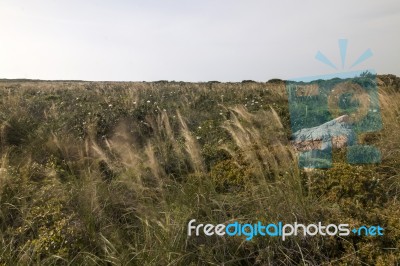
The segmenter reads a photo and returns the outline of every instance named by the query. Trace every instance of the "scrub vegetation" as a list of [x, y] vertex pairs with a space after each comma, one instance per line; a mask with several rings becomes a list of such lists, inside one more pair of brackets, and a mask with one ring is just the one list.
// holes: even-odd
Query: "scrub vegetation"
[[[291, 136], [287, 96], [284, 82], [275, 79], [265, 83], [246, 81], [242, 83], [126, 82], [0, 80], [0, 265], [269, 265], [396, 265], [400, 259], [400, 79], [391, 75], [379, 76], [379, 93], [383, 124], [382, 131], [361, 135], [361, 142], [379, 147], [382, 153], [382, 164], [350, 165], [346, 163], [344, 149], [335, 150], [333, 167], [326, 170], [305, 171], [297, 168], [297, 156], [289, 141]], [[203, 223], [255, 222], [318, 223], [348, 223], [352, 226], [379, 225], [385, 228], [384, 236], [293, 236], [284, 241], [276, 237], [256, 237], [247, 242], [244, 236], [187, 236], [187, 224], [192, 218]]]

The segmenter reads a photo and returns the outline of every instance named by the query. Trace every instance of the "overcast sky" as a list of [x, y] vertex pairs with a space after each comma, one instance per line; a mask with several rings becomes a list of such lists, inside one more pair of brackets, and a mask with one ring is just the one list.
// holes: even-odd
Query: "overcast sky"
[[[400, 75], [400, 0], [358, 1], [341, 0], [337, 1], [307, 0], [303, 1], [215, 0], [164, 0], [100, 1], [0, 0], [0, 78], [66, 79], [135, 81], [174, 80], [181, 81], [240, 81], [246, 79], [265, 81], [272, 78], [284, 79], [348, 71], [351, 64], [369, 47], [374, 55], [351, 70], [374, 69], [379, 73], [389, 73]], [[344, 38], [348, 39], [346, 66], [342, 69], [338, 40]], [[336, 70], [316, 60], [315, 55], [319, 50], [337, 66]]]

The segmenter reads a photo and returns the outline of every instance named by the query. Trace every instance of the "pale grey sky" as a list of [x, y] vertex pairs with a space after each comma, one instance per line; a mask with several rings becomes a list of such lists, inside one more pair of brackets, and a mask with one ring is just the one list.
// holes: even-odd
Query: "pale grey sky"
[[[246, 79], [265, 81], [271, 78], [289, 78], [334, 73], [338, 71], [316, 60], [315, 55], [320, 51], [343, 71], [347, 71], [349, 66], [369, 47], [374, 55], [351, 70], [374, 69], [379, 73], [389, 73], [400, 75], [400, 0], [362, 1], [341, 0], [335, 1], [307, 0], [302, 1], [218, 0], [164, 0], [100, 1], [0, 0], [0, 78], [67, 79], [145, 81], [161, 80], [204, 81], [212, 80], [229, 81], [240, 81]], [[346, 67], [342, 70], [338, 40], [344, 38], [348, 39]]]

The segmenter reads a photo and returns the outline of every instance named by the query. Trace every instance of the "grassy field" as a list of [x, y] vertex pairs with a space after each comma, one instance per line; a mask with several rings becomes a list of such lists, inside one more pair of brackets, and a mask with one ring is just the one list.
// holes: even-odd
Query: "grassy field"
[[[287, 96], [284, 83], [278, 80], [262, 83], [251, 82], [233, 83], [136, 82], [26, 81], [1, 80], [0, 88], [0, 264], [9, 265], [21, 264], [40, 265], [60, 264], [105, 265], [331, 265], [396, 265], [400, 259], [400, 80], [393, 75], [379, 76], [379, 90], [383, 127], [379, 133], [363, 135], [362, 141], [380, 147], [383, 163], [374, 165], [349, 165], [344, 161], [344, 150], [334, 150], [334, 168], [309, 172], [298, 169], [296, 155], [289, 141], [291, 136]], [[348, 223], [354, 226], [379, 224], [386, 229], [383, 237], [336, 236], [292, 237], [285, 241], [269, 237], [256, 237], [247, 242], [244, 237], [187, 236], [187, 222], [192, 219], [206, 223], [226, 223], [231, 221], [298, 222]]]

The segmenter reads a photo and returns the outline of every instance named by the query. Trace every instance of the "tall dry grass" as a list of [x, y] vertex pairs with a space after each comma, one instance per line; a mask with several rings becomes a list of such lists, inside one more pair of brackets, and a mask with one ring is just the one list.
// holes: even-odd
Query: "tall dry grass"
[[[338, 264], [376, 262], [379, 258], [359, 254], [369, 249], [358, 245], [357, 238], [351, 240], [295, 237], [283, 242], [276, 238], [256, 238], [249, 242], [240, 237], [188, 237], [186, 230], [187, 223], [191, 218], [203, 223], [253, 222], [259, 220], [265, 222], [291, 222], [314, 223], [318, 219], [336, 222], [342, 219], [356, 219], [339, 206], [342, 202], [330, 191], [342, 186], [333, 169], [329, 174], [315, 173], [315, 182], [311, 186], [303, 173], [297, 166], [296, 156], [288, 140], [288, 123], [285, 111], [286, 98], [284, 84], [232, 83], [167, 84], [163, 83], [76, 83], [24, 83], [16, 89], [3, 89], [1, 97], [0, 226], [0, 264], [11, 264], [143, 265], [268, 265], [329, 264], [332, 257]], [[392, 169], [384, 172], [390, 200], [385, 214], [394, 216], [398, 191], [398, 169], [396, 165], [400, 144], [393, 132], [399, 130], [399, 92], [384, 90], [380, 95], [384, 127], [376, 143], [381, 147], [384, 161], [380, 169]], [[33, 125], [13, 139], [9, 133]], [[395, 261], [395, 254], [380, 258], [386, 262]], [[333, 181], [326, 189], [317, 182]], [[347, 204], [354, 198], [366, 196], [356, 191]], [[325, 189], [318, 195], [317, 189]], [[393, 239], [387, 238], [389, 244]]]

